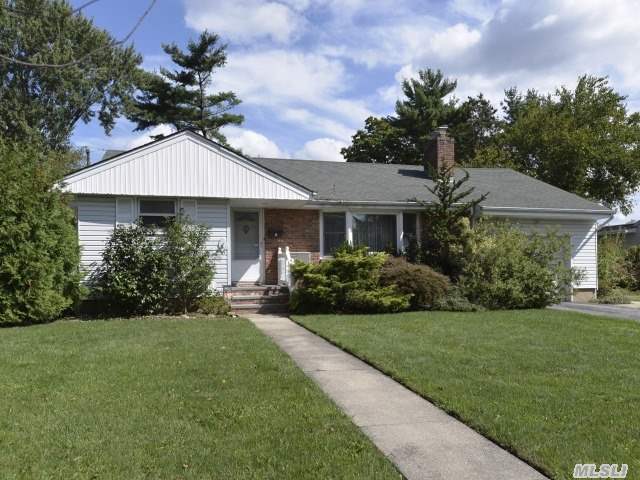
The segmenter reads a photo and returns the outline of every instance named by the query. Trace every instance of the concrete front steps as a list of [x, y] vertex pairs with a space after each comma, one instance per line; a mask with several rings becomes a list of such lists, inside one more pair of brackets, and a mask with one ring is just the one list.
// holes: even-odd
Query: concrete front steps
[[244, 313], [288, 313], [289, 292], [287, 287], [276, 285], [263, 285], [241, 284], [236, 286], [227, 287], [224, 292], [225, 297], [229, 302], [231, 306], [232, 312], [240, 315]]

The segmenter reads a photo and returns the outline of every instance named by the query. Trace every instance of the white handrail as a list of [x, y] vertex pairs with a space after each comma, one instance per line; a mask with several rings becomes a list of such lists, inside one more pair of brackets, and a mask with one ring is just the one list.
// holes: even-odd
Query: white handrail
[[290, 252], [290, 248], [287, 246], [285, 246], [283, 251], [282, 247], [278, 247], [278, 251], [277, 252], [278, 256], [277, 260], [278, 270], [278, 283], [281, 285], [286, 285], [291, 291], [293, 288], [293, 279], [291, 273], [291, 266], [293, 263], [293, 259]]

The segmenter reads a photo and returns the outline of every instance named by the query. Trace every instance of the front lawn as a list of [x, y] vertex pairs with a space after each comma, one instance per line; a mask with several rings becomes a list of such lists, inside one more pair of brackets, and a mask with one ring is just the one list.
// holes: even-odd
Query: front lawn
[[48, 325], [0, 330], [0, 479], [18, 478], [195, 478], [398, 478], [396, 470], [368, 440], [275, 345], [245, 320], [149, 318], [141, 319], [101, 321], [63, 321]]
[[577, 313], [546, 310], [473, 313], [422, 312], [388, 315], [339, 316], [335, 315], [294, 317], [298, 322], [366, 360], [461, 419], [466, 423], [556, 478], [572, 478], [574, 463], [628, 463], [630, 478], [640, 478], [640, 323]]

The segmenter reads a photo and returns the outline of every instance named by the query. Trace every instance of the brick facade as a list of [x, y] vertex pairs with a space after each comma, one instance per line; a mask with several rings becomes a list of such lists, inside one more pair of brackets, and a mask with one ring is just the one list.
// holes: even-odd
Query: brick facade
[[320, 212], [316, 210], [270, 209], [264, 209], [265, 249], [265, 284], [276, 284], [278, 279], [277, 262], [277, 251], [279, 247], [289, 246], [290, 250], [294, 252], [312, 252], [312, 261], [317, 262], [320, 257]]
[[424, 159], [425, 163], [424, 167], [427, 174], [438, 173], [443, 166], [453, 167], [455, 163], [455, 144], [454, 140], [448, 133], [446, 127], [439, 127], [432, 135], [426, 147]]

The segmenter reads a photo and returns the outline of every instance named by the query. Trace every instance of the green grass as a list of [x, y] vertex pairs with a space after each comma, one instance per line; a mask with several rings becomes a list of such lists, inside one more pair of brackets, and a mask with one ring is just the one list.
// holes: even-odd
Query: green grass
[[364, 359], [463, 420], [467, 424], [506, 447], [555, 478], [572, 478], [574, 463], [628, 463], [630, 478], [640, 478], [640, 323], [569, 312], [533, 310], [471, 313], [425, 312], [391, 315], [347, 316], [295, 316], [296, 321]]
[[0, 479], [61, 478], [172, 478], [398, 478], [398, 472], [368, 440], [276, 346], [245, 320], [209, 319], [146, 318], [142, 319], [101, 321], [63, 321], [48, 325], [0, 330]]
[[631, 291], [628, 293], [628, 297], [630, 301], [640, 301], [640, 292], [636, 291]]

